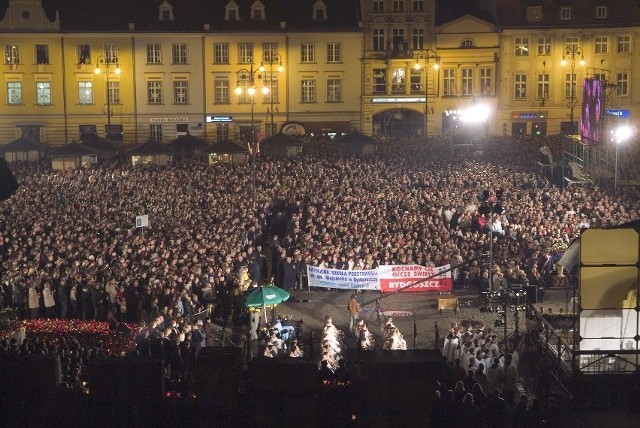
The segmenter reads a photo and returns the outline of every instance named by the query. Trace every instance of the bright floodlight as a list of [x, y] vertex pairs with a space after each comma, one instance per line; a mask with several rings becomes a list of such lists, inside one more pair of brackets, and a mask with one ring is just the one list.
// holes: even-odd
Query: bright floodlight
[[483, 122], [487, 120], [490, 114], [490, 107], [486, 104], [476, 104], [464, 110], [457, 110], [461, 120], [467, 123], [478, 123]]
[[632, 134], [632, 128], [626, 125], [622, 125], [616, 129], [614, 133], [616, 143], [621, 143], [626, 141], [630, 138]]

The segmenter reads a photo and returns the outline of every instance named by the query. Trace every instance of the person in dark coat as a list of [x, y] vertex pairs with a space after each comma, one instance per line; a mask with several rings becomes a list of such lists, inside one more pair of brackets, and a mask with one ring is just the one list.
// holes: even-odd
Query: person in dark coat
[[252, 282], [260, 283], [263, 274], [262, 271], [262, 260], [259, 256], [253, 255], [249, 258], [249, 276]]
[[92, 302], [90, 289], [91, 285], [84, 283], [82, 286], [81, 292], [82, 320], [89, 320], [91, 317], [93, 308], [92, 307]]
[[291, 257], [288, 255], [282, 264], [281, 273], [282, 271], [281, 282], [282, 280], [281, 287], [286, 290], [291, 290], [295, 289], [297, 277], [296, 268], [292, 261]]

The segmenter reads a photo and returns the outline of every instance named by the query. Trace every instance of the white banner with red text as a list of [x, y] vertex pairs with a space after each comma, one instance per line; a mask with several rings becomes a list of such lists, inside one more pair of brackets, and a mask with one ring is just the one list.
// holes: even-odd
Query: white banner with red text
[[[372, 270], [343, 270], [323, 268], [307, 265], [309, 287], [360, 290], [378, 290], [384, 292], [392, 292], [416, 282], [425, 280], [414, 286], [401, 290], [405, 292], [451, 292], [453, 283], [449, 265], [438, 267], [427, 267], [416, 265], [384, 265]], [[437, 275], [432, 278], [423, 280], [433, 275]]]

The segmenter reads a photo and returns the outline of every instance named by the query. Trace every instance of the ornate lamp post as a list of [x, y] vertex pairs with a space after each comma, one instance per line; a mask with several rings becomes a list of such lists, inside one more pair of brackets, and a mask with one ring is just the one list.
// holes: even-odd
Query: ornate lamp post
[[256, 165], [257, 143], [255, 136], [254, 117], [254, 106], [256, 89], [255, 82], [255, 75], [259, 70], [254, 70], [253, 64], [253, 60], [251, 60], [250, 69], [243, 68], [237, 71], [237, 84], [234, 92], [239, 96], [246, 92], [250, 100], [251, 110], [251, 137], [249, 142], [251, 155], [252, 177], [252, 206], [255, 211], [256, 207]]
[[[580, 46], [573, 44], [564, 48], [561, 64], [564, 68], [568, 63], [567, 57], [570, 62], [570, 67], [571, 71], [570, 78], [565, 84], [565, 96], [569, 93], [570, 123], [571, 129], [574, 134], [577, 130], [577, 123], [574, 127], [574, 110], [576, 102], [577, 80], [575, 75], [576, 61], [576, 55], [580, 58], [578, 62], [580, 66], [586, 65], [586, 61], [584, 59], [584, 51]], [[561, 184], [561, 190], [564, 191], [565, 167], [565, 149], [564, 140], [563, 138], [562, 146], [561, 173], [562, 171]]]
[[566, 47], [563, 51], [563, 56], [561, 62], [561, 66], [566, 66], [568, 62], [567, 57], [570, 61], [571, 75], [569, 80], [566, 85], [565, 95], [568, 91], [570, 99], [570, 119], [571, 125], [573, 128], [574, 120], [574, 111], [576, 99], [577, 84], [577, 80], [575, 76], [576, 60], [576, 56], [580, 57], [578, 62], [580, 66], [586, 65], [586, 61], [584, 59], [584, 53], [582, 48], [577, 45], [572, 45]]
[[439, 67], [439, 58], [436, 51], [428, 49], [421, 51], [415, 51], [414, 54], [416, 61], [413, 69], [419, 70], [422, 68], [421, 61], [422, 59], [424, 62], [425, 75], [424, 82], [425, 106], [424, 107], [425, 114], [424, 131], [424, 137], [427, 138], [428, 114], [428, 84], [427, 86], [429, 69], [428, 68], [428, 64], [430, 59], [434, 59], [435, 61], [432, 69], [438, 71]]
[[118, 63], [114, 64], [108, 61], [106, 61], [104, 55], [99, 55], [96, 60], [96, 67], [94, 71], [96, 75], [102, 74], [102, 70], [101, 65], [105, 70], [104, 76], [105, 75], [106, 90], [107, 112], [107, 128], [106, 137], [108, 138], [111, 131], [111, 107], [112, 95], [110, 85], [110, 74], [111, 72], [110, 67], [115, 65], [114, 74], [119, 75], [121, 74], [121, 70]]
[[[278, 92], [274, 90], [274, 82], [278, 81], [277, 76], [274, 78], [275, 73], [274, 68], [275, 66], [278, 73], [282, 73], [284, 70], [282, 63], [282, 59], [280, 54], [276, 52], [267, 52], [262, 55], [259, 70], [263, 75], [263, 83], [266, 83], [262, 89], [263, 94], [269, 94], [270, 110], [269, 108], [270, 118], [270, 127], [269, 134], [270, 136], [275, 134], [274, 117], [274, 101], [277, 102], [276, 97], [278, 96]], [[265, 72], [267, 70], [266, 66], [268, 66], [269, 73], [267, 79]]]

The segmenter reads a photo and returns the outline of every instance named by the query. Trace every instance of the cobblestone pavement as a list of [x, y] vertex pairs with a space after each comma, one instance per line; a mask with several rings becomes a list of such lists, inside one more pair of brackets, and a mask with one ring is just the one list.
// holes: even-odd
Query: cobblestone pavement
[[[445, 335], [451, 323], [467, 320], [474, 322], [484, 322], [487, 327], [492, 327], [497, 335], [503, 338], [505, 330], [504, 324], [496, 325], [496, 320], [504, 321], [504, 317], [495, 312], [490, 312], [485, 309], [492, 305], [488, 304], [477, 290], [460, 290], [450, 294], [402, 292], [380, 298], [380, 307], [384, 313], [395, 313], [394, 322], [406, 340], [409, 348], [414, 349], [414, 320], [416, 327], [415, 349], [434, 348], [435, 328], [437, 322], [441, 338]], [[349, 317], [347, 307], [351, 292], [344, 290], [318, 290], [308, 291], [295, 290], [288, 301], [278, 306], [275, 310], [277, 314], [289, 316], [297, 320], [302, 318], [306, 330], [320, 330], [324, 324], [324, 315], [331, 315], [336, 326], [348, 331]], [[363, 305], [363, 315], [371, 331], [375, 334], [380, 332], [380, 324], [375, 313], [375, 299], [382, 296], [378, 293], [369, 291], [357, 293], [358, 299]], [[546, 290], [544, 302], [535, 304], [538, 309], [543, 308], [546, 313], [550, 308], [553, 312], [566, 311], [569, 302], [566, 288]], [[437, 301], [439, 297], [457, 297], [460, 305], [459, 311], [445, 310], [440, 313], [437, 309]], [[508, 336], [514, 331], [516, 324], [516, 312], [511, 306], [506, 319]], [[522, 313], [519, 313], [518, 322], [520, 329], [524, 327]]]

